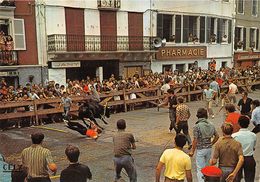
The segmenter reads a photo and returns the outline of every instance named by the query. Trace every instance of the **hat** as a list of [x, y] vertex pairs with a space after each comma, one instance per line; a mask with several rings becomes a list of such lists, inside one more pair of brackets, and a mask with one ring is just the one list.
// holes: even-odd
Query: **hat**
[[213, 177], [220, 177], [222, 176], [222, 172], [221, 169], [215, 166], [208, 166], [204, 167], [201, 171], [204, 176]]
[[96, 139], [98, 137], [98, 133], [94, 130], [93, 129], [89, 129], [86, 131], [86, 135], [91, 138]]

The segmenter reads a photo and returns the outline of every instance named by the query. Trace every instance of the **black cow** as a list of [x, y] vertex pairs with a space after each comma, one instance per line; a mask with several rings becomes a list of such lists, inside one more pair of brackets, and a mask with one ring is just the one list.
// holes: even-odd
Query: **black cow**
[[90, 126], [85, 122], [84, 118], [87, 118], [94, 122], [96, 125], [102, 129], [103, 129], [97, 122], [95, 118], [101, 119], [105, 124], [109, 124], [105, 121], [105, 117], [108, 118], [110, 117], [110, 107], [101, 105], [97, 102], [93, 100], [90, 100], [82, 104], [79, 108], [79, 119], [81, 119], [88, 128]]

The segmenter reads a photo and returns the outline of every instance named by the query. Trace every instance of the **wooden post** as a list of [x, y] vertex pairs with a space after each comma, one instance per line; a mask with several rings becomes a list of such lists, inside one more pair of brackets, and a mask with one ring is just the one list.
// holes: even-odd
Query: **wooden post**
[[188, 92], [188, 102], [192, 101], [191, 100], [190, 89], [190, 83], [187, 87], [189, 88], [187, 88]]
[[127, 89], [123, 88], [123, 93], [124, 107], [124, 112], [127, 112], [127, 108], [126, 99], [126, 90]]
[[37, 109], [37, 105], [35, 100], [33, 100], [34, 108], [34, 113], [35, 117], [36, 125], [39, 125], [39, 121]]

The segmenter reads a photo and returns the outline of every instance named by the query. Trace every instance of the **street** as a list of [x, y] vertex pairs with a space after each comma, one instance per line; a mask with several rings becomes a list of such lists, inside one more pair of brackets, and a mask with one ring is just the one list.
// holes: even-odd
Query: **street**
[[[132, 132], [136, 138], [137, 144], [136, 142], [137, 149], [132, 153], [137, 167], [138, 177], [138, 182], [151, 182], [155, 180], [155, 168], [161, 154], [165, 149], [173, 147], [173, 139], [176, 133], [168, 133], [169, 121], [167, 109], [163, 108], [158, 112], [156, 108], [151, 108], [147, 109], [135, 110], [130, 112], [114, 114], [108, 119], [109, 123], [105, 127], [101, 120], [99, 123], [106, 128], [97, 141], [89, 139], [65, 127], [63, 123], [56, 123], [47, 125], [45, 127], [59, 129], [57, 130], [53, 130], [34, 128], [33, 127], [7, 130], [0, 133], [0, 148], [1, 154], [5, 157], [6, 161], [15, 161], [24, 147], [30, 146], [31, 142], [30, 138], [30, 134], [37, 131], [42, 131], [45, 135], [44, 143], [43, 145], [51, 150], [54, 160], [58, 166], [58, 173], [67, 166], [69, 162], [67, 160], [64, 151], [68, 144], [77, 145], [80, 149], [80, 162], [89, 166], [93, 175], [92, 182], [112, 182], [114, 179], [114, 168], [112, 159], [113, 155], [113, 148], [112, 137], [116, 130], [116, 121], [121, 118], [126, 120], [127, 124], [127, 131]], [[199, 107], [204, 107], [204, 102], [200, 101], [187, 103], [191, 111], [191, 117], [189, 121], [190, 134], [192, 137], [192, 128], [196, 121], [196, 112]], [[224, 119], [224, 111], [218, 112], [219, 108], [214, 106], [215, 118], [210, 120], [216, 127], [220, 135], [221, 135], [220, 127]], [[256, 181], [260, 181], [259, 171], [260, 163], [260, 141], [258, 137], [255, 155], [257, 166]], [[249, 94], [249, 97], [256, 99], [260, 99], [260, 90], [259, 90]], [[193, 156], [193, 169], [192, 169], [194, 181], [197, 181], [196, 176], [196, 168]], [[123, 172], [121, 177], [126, 181], [128, 181], [125, 171]], [[58, 175], [52, 180], [55, 181], [59, 181]], [[237, 95], [237, 99], [239, 99], [241, 95]], [[252, 123], [249, 128], [252, 129]]]

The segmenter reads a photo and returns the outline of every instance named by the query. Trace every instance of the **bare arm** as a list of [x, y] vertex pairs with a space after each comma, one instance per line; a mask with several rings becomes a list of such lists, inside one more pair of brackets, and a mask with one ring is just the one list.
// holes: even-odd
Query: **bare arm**
[[192, 148], [190, 153], [189, 154], [190, 158], [191, 157], [194, 155], [197, 145], [198, 142], [196, 138], [194, 138], [192, 144]]
[[218, 141], [219, 137], [218, 133], [216, 133], [214, 137], [212, 142], [211, 142], [213, 146], [217, 141]]
[[160, 182], [160, 177], [161, 171], [164, 165], [164, 163], [160, 162], [159, 162], [156, 168], [156, 182]]
[[192, 175], [191, 170], [187, 170], [185, 171], [186, 173], [187, 182], [192, 182], [193, 180], [192, 179]]
[[226, 181], [229, 182], [233, 182], [238, 172], [242, 166], [244, 162], [244, 158], [243, 155], [240, 155], [239, 158], [239, 160], [233, 172], [227, 177]]
[[136, 149], [136, 147], [135, 143], [132, 143], [131, 145], [132, 149]]

